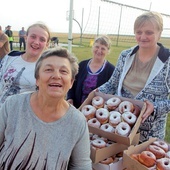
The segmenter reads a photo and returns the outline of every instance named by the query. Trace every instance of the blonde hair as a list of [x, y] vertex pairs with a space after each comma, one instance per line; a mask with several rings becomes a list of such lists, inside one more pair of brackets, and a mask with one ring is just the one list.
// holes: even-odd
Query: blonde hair
[[136, 18], [134, 25], [134, 32], [140, 27], [148, 21], [155, 25], [158, 31], [162, 32], [163, 30], [163, 20], [161, 14], [157, 12], [149, 11], [150, 12], [146, 12]]

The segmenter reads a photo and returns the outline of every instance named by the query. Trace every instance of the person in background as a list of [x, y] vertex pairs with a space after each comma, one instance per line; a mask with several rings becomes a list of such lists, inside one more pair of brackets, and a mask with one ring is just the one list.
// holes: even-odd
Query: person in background
[[114, 65], [112, 65], [108, 60], [107, 62], [106, 57], [109, 53], [109, 51], [111, 47], [111, 43], [110, 39], [107, 36], [103, 35], [105, 36], [100, 36], [95, 39], [92, 49], [93, 57], [89, 59], [80, 62], [79, 65], [79, 72], [77, 76], [73, 86], [69, 91], [67, 95], [67, 100], [77, 108], [81, 107], [80, 106], [84, 101], [87, 97], [90, 92], [107, 81], [108, 81], [112, 74], [114, 69]]
[[129, 49], [122, 51], [119, 57], [117, 64], [113, 73], [111, 77], [108, 82], [97, 88], [98, 91], [108, 94], [114, 94], [128, 98], [145, 101], [147, 108], [142, 117], [142, 122], [139, 129], [140, 135], [140, 141], [143, 142], [147, 140], [151, 137], [156, 137], [160, 139], [164, 139], [165, 135], [166, 124], [167, 116], [170, 111], [170, 102], [169, 98], [170, 90], [170, 50], [166, 48], [159, 42], [163, 28], [163, 20], [161, 14], [154, 12], [151, 11], [144, 13], [137, 17], [134, 23], [134, 32], [136, 40], [138, 45]]
[[21, 28], [23, 29], [19, 31], [19, 40], [20, 50], [21, 52], [22, 45], [23, 43], [23, 47], [25, 51], [26, 45], [25, 39], [26, 37], [26, 30], [25, 32], [24, 27]]
[[50, 39], [50, 33], [48, 27], [43, 23], [39, 22], [34, 24], [33, 24], [29, 27], [27, 31], [26, 42], [26, 51], [22, 52], [18, 51], [13, 51], [6, 55], [1, 62], [0, 69], [0, 106], [5, 101], [8, 96], [20, 93], [31, 91], [35, 91], [36, 89], [36, 81], [34, 77], [34, 72], [35, 64], [38, 59], [44, 50], [48, 48], [49, 43]]
[[55, 49], [50, 49], [44, 52], [37, 62], [35, 68], [35, 76], [37, 88], [37, 91], [32, 93], [18, 94], [9, 97], [1, 108], [0, 111], [0, 148], [1, 146], [0, 155], [0, 165], [1, 169], [31, 169], [38, 170], [42, 169], [61, 170], [92, 170], [92, 165], [90, 157], [90, 145], [88, 128], [86, 120], [84, 116], [81, 112], [66, 101], [65, 98], [67, 91], [71, 88], [78, 70], [77, 58], [73, 55], [63, 48], [53, 48]]
[[8, 36], [2, 31], [2, 27], [0, 25], [0, 63], [2, 59], [6, 54], [8, 54], [10, 52], [9, 41], [8, 40]]
[[12, 51], [13, 49], [13, 40], [14, 42], [13, 34], [13, 30], [12, 32], [11, 27], [9, 24], [6, 28], [5, 34], [9, 37], [8, 38], [10, 46], [10, 50]]

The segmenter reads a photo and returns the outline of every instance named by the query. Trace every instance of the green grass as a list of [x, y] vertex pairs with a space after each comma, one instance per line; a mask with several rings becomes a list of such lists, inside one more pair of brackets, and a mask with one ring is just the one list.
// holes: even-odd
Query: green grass
[[[80, 41], [80, 39], [79, 38], [75, 38], [73, 42], [73, 43], [78, 45], [78, 47], [72, 47], [72, 51], [77, 57], [79, 62], [81, 61], [92, 57], [92, 53], [90, 45], [90, 40], [92, 39], [83, 39], [82, 44], [84, 45], [80, 46], [79, 47]], [[119, 55], [121, 51], [130, 47], [136, 44], [135, 42], [131, 43], [121, 41], [123, 42], [119, 42], [119, 46], [113, 45], [112, 46], [110, 52], [110, 53], [107, 57], [107, 58], [112, 64], [116, 65], [117, 60]], [[170, 115], [169, 115], [167, 120], [166, 129], [166, 135], [165, 139], [169, 144], [170, 142]], [[57, 35], [59, 38], [59, 42], [62, 43], [67, 43], [67, 34], [57, 34]], [[166, 47], [170, 48], [170, 40], [166, 38], [162, 38], [160, 42], [166, 46]], [[112, 44], [116, 44], [114, 41]], [[17, 50], [18, 50], [18, 48], [14, 48]]]

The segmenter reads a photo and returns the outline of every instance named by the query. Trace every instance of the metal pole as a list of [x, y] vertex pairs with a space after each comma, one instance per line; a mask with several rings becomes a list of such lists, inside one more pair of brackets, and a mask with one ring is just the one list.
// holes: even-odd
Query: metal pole
[[99, 29], [100, 25], [99, 27], [100, 23], [100, 7], [99, 7], [98, 20], [98, 24], [97, 33], [97, 37], [99, 34]]
[[72, 52], [72, 30], [73, 16], [73, 0], [70, 0], [70, 5], [69, 18], [69, 28], [68, 41], [68, 48], [69, 52]]

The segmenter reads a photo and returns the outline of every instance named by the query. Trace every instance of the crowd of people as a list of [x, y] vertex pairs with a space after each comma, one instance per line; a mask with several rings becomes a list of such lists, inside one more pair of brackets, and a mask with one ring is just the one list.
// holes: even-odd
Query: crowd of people
[[161, 14], [150, 11], [142, 14], [137, 17], [134, 23], [134, 33], [137, 45], [128, 49], [122, 51], [115, 66], [106, 59], [111, 47], [111, 42], [108, 36], [105, 35], [96, 37], [92, 49], [92, 57], [78, 63], [77, 57], [64, 48], [59, 46], [53, 48], [49, 48], [50, 39], [50, 30], [45, 24], [40, 22], [30, 25], [26, 32], [24, 28], [19, 33], [21, 40], [20, 50], [24, 39], [25, 41], [24, 51], [15, 51], [11, 50], [10, 25], [7, 29], [10, 34], [7, 37], [0, 26], [0, 54], [2, 54], [0, 68], [0, 169], [34, 169], [79, 170], [92, 170], [92, 165], [90, 157], [90, 145], [88, 128], [86, 120], [83, 114], [78, 110], [81, 105], [88, 96], [96, 91], [102, 92], [106, 94], [115, 94], [123, 97], [140, 100], [146, 102], [146, 110], [142, 117], [142, 122], [139, 129], [141, 142], [147, 141], [151, 137], [156, 137], [164, 140], [165, 134], [167, 116], [170, 111], [170, 102], [169, 98], [170, 88], [170, 50], [159, 42], [163, 28], [163, 20]]

